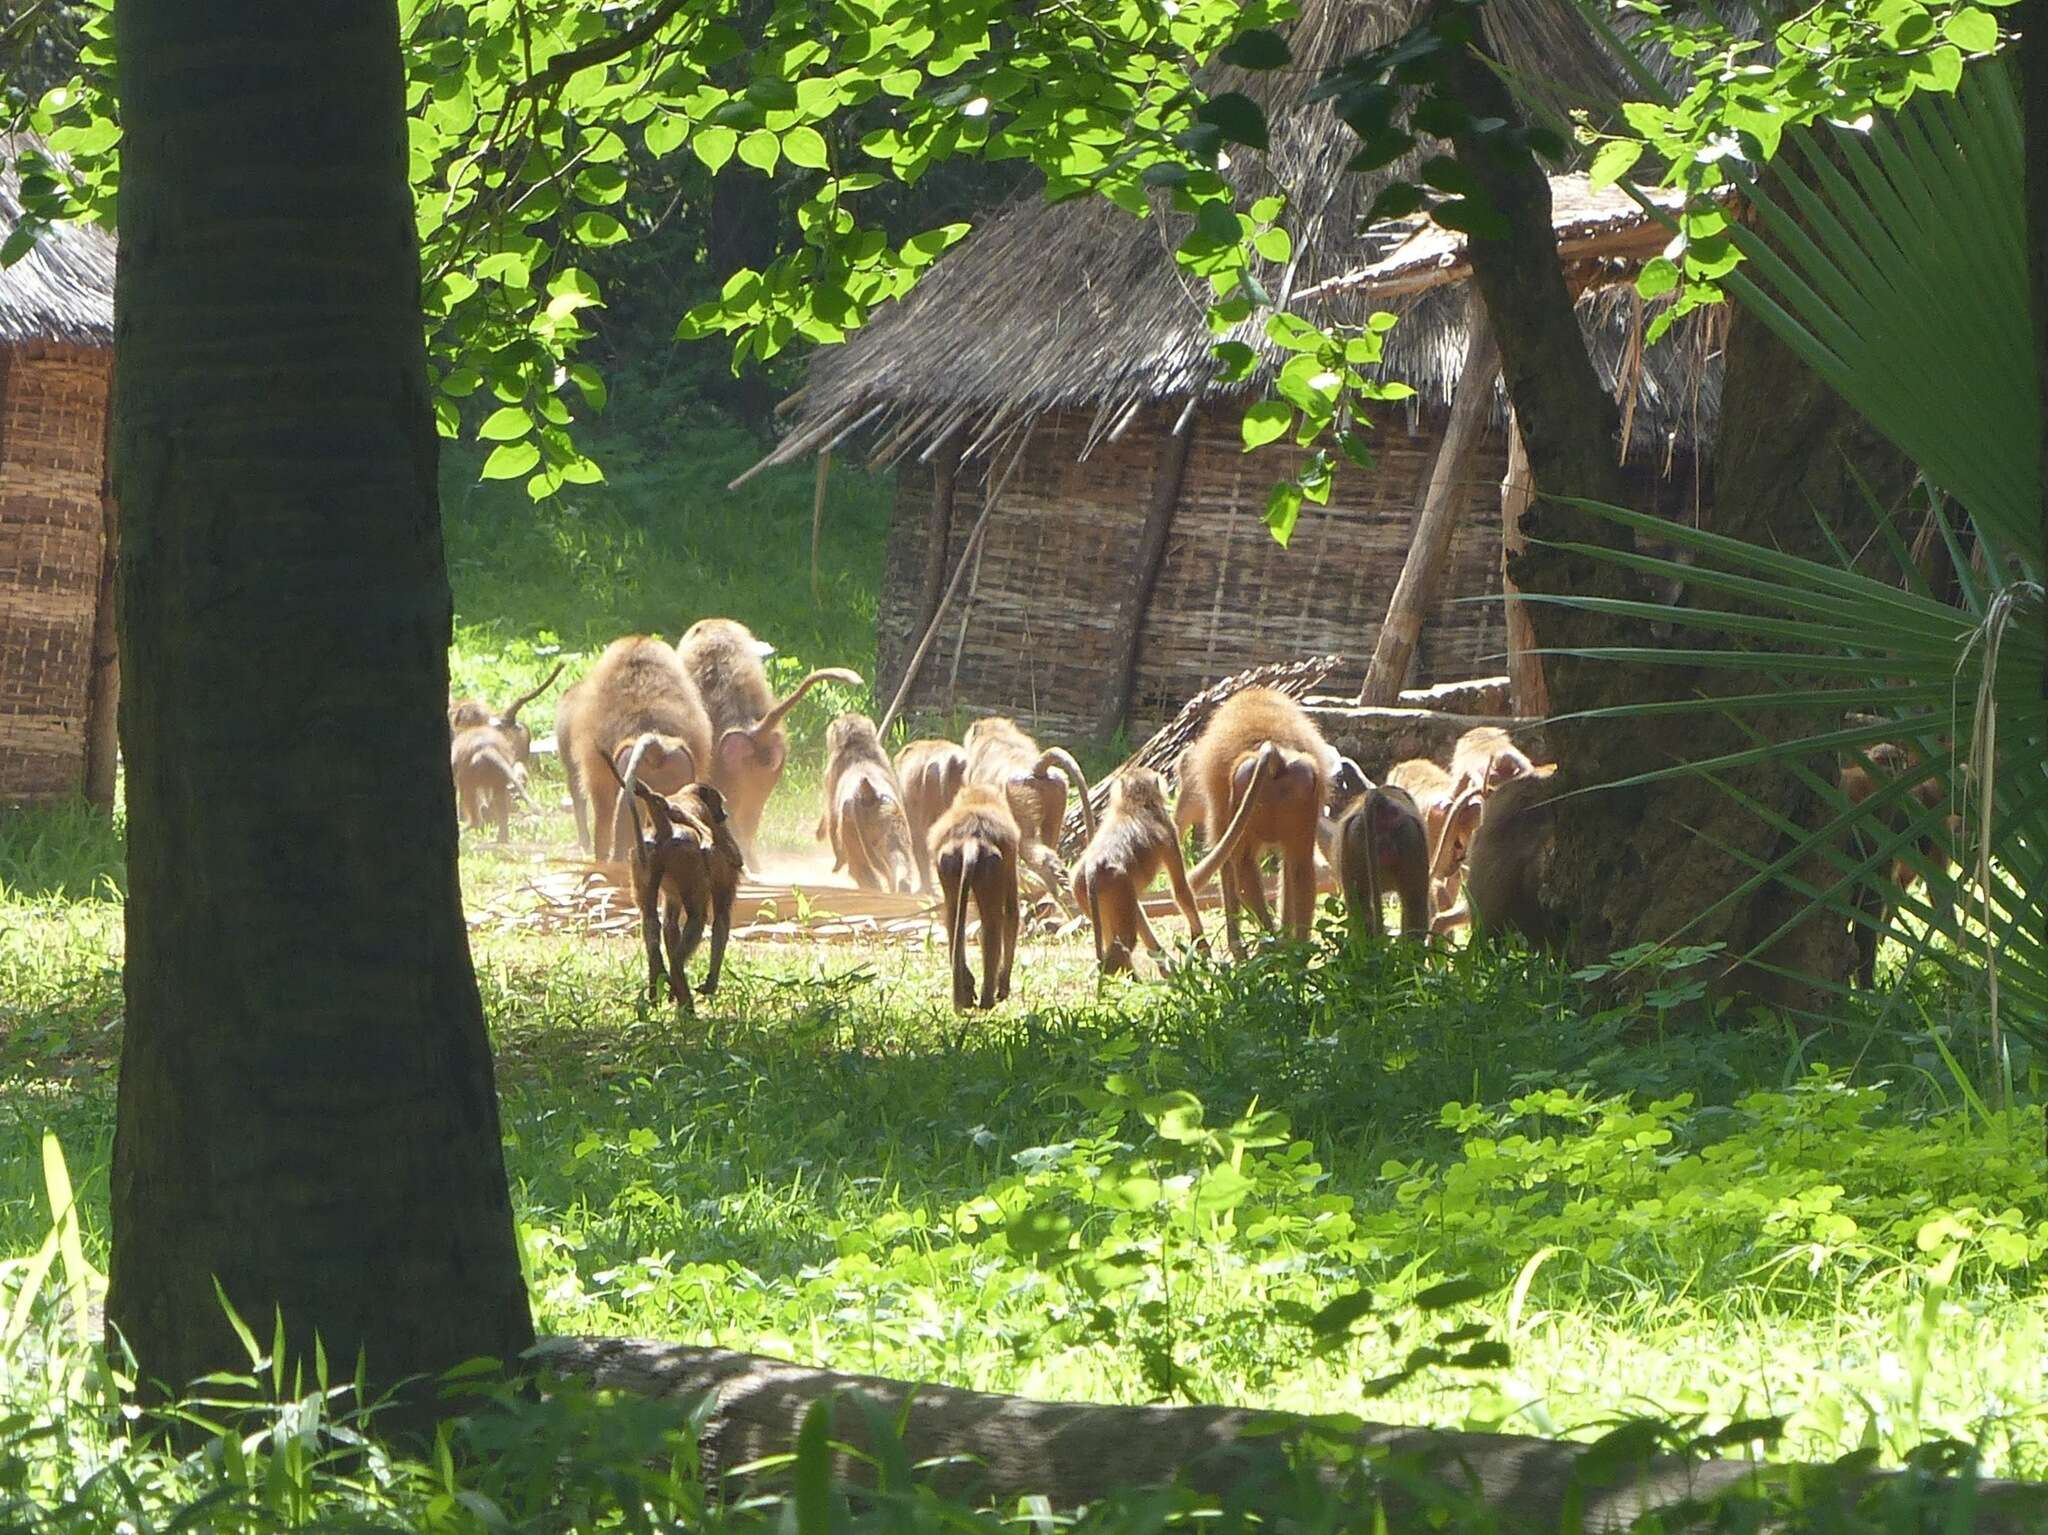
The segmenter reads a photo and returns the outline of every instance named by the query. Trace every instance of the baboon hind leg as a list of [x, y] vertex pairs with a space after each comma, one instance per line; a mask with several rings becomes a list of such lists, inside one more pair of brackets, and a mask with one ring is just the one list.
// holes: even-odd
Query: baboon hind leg
[[[1282, 919], [1286, 932], [1298, 940], [1306, 940], [1310, 934], [1316, 893], [1316, 882], [1312, 857], [1306, 849], [1314, 844], [1311, 839], [1301, 854], [1289, 852], [1283, 856], [1281, 872], [1282, 890]], [[1371, 914], [1375, 928], [1379, 928], [1381, 917], [1375, 898], [1375, 911]]]
[[952, 979], [953, 1004], [956, 1011], [967, 1012], [974, 1004], [974, 981], [964, 953], [965, 913], [962, 908], [968, 894], [963, 885], [960, 867], [957, 860], [941, 859], [939, 866], [939, 876], [943, 891]]
[[732, 908], [737, 888], [735, 884], [714, 889], [708, 970], [701, 992], [708, 998], [715, 994], [720, 982], [723, 962], [730, 933]]

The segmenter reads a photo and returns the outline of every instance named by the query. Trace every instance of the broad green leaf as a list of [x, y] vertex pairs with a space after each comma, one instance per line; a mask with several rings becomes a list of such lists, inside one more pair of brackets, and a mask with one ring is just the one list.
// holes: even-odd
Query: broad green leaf
[[1613, 184], [1633, 169], [1647, 147], [1642, 141], [1634, 139], [1615, 139], [1603, 144], [1595, 156], [1589, 172], [1589, 184], [1596, 190]]
[[484, 480], [514, 479], [528, 473], [540, 461], [540, 449], [531, 441], [505, 442], [493, 450], [478, 476]]
[[1224, 140], [1262, 150], [1268, 147], [1268, 132], [1264, 111], [1254, 100], [1240, 92], [1226, 92], [1203, 103], [1196, 111], [1197, 120], [1217, 130]]
[[479, 427], [478, 434], [483, 440], [502, 442], [514, 441], [527, 435], [533, 426], [526, 408], [520, 405], [507, 405], [494, 412]]
[[589, 212], [577, 216], [572, 222], [571, 229], [576, 239], [584, 245], [599, 247], [619, 243], [628, 239], [628, 232], [619, 219], [609, 213]]
[[1636, 285], [1638, 293], [1646, 299], [1660, 298], [1674, 291], [1679, 286], [1680, 274], [1677, 265], [1669, 257], [1659, 256], [1646, 263], [1638, 277]]
[[717, 125], [707, 125], [698, 128], [690, 137], [691, 150], [708, 170], [716, 173], [731, 159], [740, 137], [733, 128]]
[[1242, 420], [1241, 431], [1245, 450], [1250, 451], [1278, 439], [1287, 432], [1293, 421], [1294, 412], [1291, 406], [1281, 401], [1268, 400], [1255, 403], [1247, 409]]
[[684, 114], [673, 112], [659, 112], [649, 119], [643, 131], [643, 141], [649, 154], [658, 159], [667, 156], [681, 146], [690, 135], [690, 122]]
[[782, 155], [792, 164], [806, 168], [823, 169], [828, 165], [828, 148], [824, 137], [814, 128], [804, 125], [790, 128], [782, 137], [780, 144]]
[[1284, 67], [1292, 58], [1287, 42], [1276, 32], [1266, 29], [1253, 29], [1240, 34], [1221, 50], [1220, 57], [1223, 62], [1243, 69], [1262, 71]]
[[780, 142], [777, 135], [765, 129], [754, 129], [740, 139], [737, 152], [741, 161], [765, 173], [773, 173], [780, 157]]
[[1951, 14], [1943, 25], [1943, 35], [1946, 40], [1967, 53], [1988, 53], [1998, 45], [1998, 28], [1996, 20], [1988, 11], [1972, 7], [1958, 10]]

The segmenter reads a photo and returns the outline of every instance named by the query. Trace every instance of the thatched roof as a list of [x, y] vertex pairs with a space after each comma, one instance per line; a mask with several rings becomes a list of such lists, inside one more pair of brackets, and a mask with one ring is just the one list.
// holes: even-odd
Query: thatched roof
[[[113, 235], [99, 227], [64, 221], [43, 231], [32, 248], [10, 266], [0, 267], [0, 346], [40, 341], [89, 346], [112, 346], [115, 245]], [[30, 135], [0, 138], [0, 242], [7, 240], [23, 218], [16, 158], [22, 149], [54, 159], [58, 157]]]
[[[1263, 389], [1286, 355], [1266, 341], [1258, 316], [1233, 334], [1259, 356], [1260, 371], [1236, 386], [1216, 385], [1204, 287], [1178, 271], [1172, 252], [1187, 223], [1161, 195], [1141, 221], [1095, 197], [1049, 205], [1028, 191], [1010, 202], [848, 343], [817, 352], [792, 430], [767, 462], [787, 462], [866, 432], [880, 461], [924, 452], [956, 426], [967, 454], [982, 453], [1044, 411], [1066, 409], [1093, 413], [1092, 443], [1116, 434], [1147, 406]], [[1286, 216], [1296, 246], [1289, 264], [1264, 263], [1259, 280], [1283, 303], [1320, 287], [1319, 319], [1351, 324], [1388, 305], [1367, 286], [1334, 286], [1379, 253], [1363, 224], [1375, 195], [1405, 165], [1374, 175], [1345, 172], [1357, 142], [1328, 104], [1306, 97], [1328, 65], [1400, 35], [1416, 10], [1416, 0], [1312, 0], [1288, 31], [1293, 63], [1269, 74], [1220, 69], [1211, 90], [1243, 90], [1266, 107], [1271, 148], [1262, 153], [1235, 146], [1227, 173], [1240, 190], [1240, 205], [1284, 187], [1309, 200]], [[1565, 0], [1498, 0], [1484, 9], [1492, 44], [1509, 66], [1567, 99], [1616, 101], [1628, 93], [1621, 72]], [[1426, 293], [1390, 338], [1388, 373], [1416, 386], [1425, 401], [1447, 399], [1463, 350], [1463, 306]], [[1685, 374], [1709, 349], [1697, 326], [1691, 344], [1674, 332], [1671, 365], [1641, 403], [1635, 434], [1686, 435], [1694, 389]], [[1609, 299], [1586, 308], [1595, 349], [1619, 362], [1631, 354], [1633, 313]]]

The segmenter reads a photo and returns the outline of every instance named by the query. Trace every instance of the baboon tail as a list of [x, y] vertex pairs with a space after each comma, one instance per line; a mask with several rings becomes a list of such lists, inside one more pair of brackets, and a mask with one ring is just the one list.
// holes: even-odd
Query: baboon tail
[[1229, 860], [1236, 850], [1266, 781], [1280, 765], [1279, 747], [1267, 740], [1260, 748], [1253, 774], [1226, 829], [1216, 845], [1188, 874], [1190, 889], [1199, 890]]
[[[1090, 798], [1090, 787], [1076, 760], [1064, 749], [1056, 747], [1044, 750], [1033, 769], [1033, 774], [1042, 774], [1049, 768], [1057, 768], [1069, 778], [1080, 799], [1080, 805], [1085, 831], [1083, 845], [1093, 840], [1096, 829], [1096, 821]], [[1055, 828], [1055, 839], [1059, 835]]]

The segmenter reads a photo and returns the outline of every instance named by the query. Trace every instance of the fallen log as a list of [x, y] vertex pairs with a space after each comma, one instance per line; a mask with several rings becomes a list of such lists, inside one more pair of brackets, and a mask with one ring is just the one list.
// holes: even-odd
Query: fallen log
[[[1239, 1504], [1267, 1508], [1300, 1489], [1283, 1453], [1310, 1435], [1363, 1450], [1381, 1466], [1390, 1532], [1438, 1530], [1446, 1512], [1479, 1504], [1501, 1532], [1613, 1531], [1655, 1510], [1665, 1531], [1712, 1524], [1697, 1506], [1704, 1500], [1796, 1482], [1800, 1498], [1845, 1501], [1872, 1491], [1932, 1502], [1958, 1496], [1958, 1485], [1915, 1473], [1844, 1473], [1831, 1468], [1649, 1453], [1615, 1454], [1614, 1447], [1505, 1434], [1362, 1423], [1335, 1427], [1299, 1415], [1215, 1406], [1174, 1407], [1055, 1403], [831, 1371], [723, 1349], [619, 1338], [544, 1339], [532, 1355], [543, 1367], [602, 1388], [694, 1406], [708, 1398], [698, 1446], [708, 1484], [793, 1449], [807, 1409], [819, 1399], [837, 1398], [832, 1437], [860, 1452], [873, 1450], [869, 1420], [895, 1424], [909, 1464], [931, 1463], [931, 1485], [950, 1496], [1013, 1506], [1017, 1498], [1037, 1494], [1061, 1510], [1097, 1501], [1113, 1491], [1180, 1483]], [[2048, 1528], [2048, 1486], [1984, 1479], [1973, 1484], [1967, 1521], [1939, 1527], [1999, 1535]], [[841, 1452], [834, 1473], [844, 1482], [867, 1483], [873, 1461]], [[1888, 1508], [1885, 1528], [1924, 1527]], [[1320, 1474], [1334, 1488], [1344, 1471], [1333, 1459]]]

